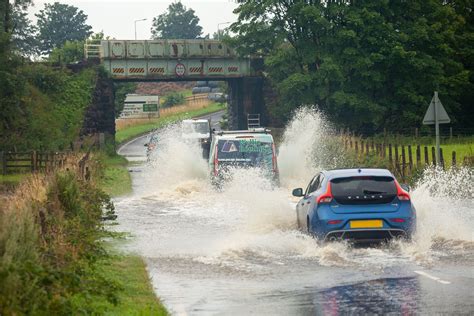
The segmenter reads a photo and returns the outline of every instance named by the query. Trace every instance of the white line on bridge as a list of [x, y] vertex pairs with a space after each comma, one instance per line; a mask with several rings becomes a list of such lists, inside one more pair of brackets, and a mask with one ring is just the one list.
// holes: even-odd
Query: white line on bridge
[[420, 275], [424, 276], [428, 278], [436, 281], [442, 284], [451, 284], [451, 282], [447, 281], [445, 281], [435, 276], [433, 276], [423, 271], [413, 271], [416, 273]]

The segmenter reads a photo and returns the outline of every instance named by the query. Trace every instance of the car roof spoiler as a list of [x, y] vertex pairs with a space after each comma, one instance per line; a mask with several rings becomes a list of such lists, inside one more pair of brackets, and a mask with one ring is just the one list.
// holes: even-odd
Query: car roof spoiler
[[254, 133], [268, 134], [272, 131], [271, 130], [266, 128], [252, 128], [254, 129], [242, 130], [223, 131], [215, 131], [214, 133], [218, 135], [240, 134], [250, 134], [248, 133], [256, 134]]

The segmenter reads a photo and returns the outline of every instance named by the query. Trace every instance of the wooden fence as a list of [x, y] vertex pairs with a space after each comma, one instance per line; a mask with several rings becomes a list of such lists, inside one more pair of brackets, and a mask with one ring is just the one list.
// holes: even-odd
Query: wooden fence
[[[41, 152], [37, 151], [21, 152], [2, 152], [0, 154], [0, 171], [2, 175], [14, 173], [45, 172], [49, 172], [64, 168], [77, 168], [82, 179], [89, 180], [90, 176], [89, 164], [90, 151], [85, 154], [81, 154], [70, 152]], [[80, 155], [84, 155], [81, 158]]]
[[[390, 168], [404, 179], [415, 170], [429, 164], [436, 165], [436, 151], [434, 146], [388, 144], [382, 143], [382, 144], [371, 141], [365, 141], [359, 138], [343, 136], [344, 148], [347, 150], [352, 150], [360, 158], [376, 157], [382, 160], [388, 161]], [[444, 169], [448, 161], [445, 159], [450, 159], [451, 166], [455, 167], [460, 164], [466, 164], [471, 165], [473, 162], [473, 157], [466, 157], [464, 162], [458, 162], [456, 151], [454, 151], [446, 156], [441, 147], [440, 154], [439, 165]]]

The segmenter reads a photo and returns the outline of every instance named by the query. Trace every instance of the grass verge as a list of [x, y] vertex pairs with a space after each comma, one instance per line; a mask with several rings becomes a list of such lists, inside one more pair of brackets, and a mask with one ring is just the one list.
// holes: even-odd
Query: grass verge
[[145, 263], [141, 257], [133, 255], [122, 255], [114, 254], [110, 260], [100, 263], [98, 268], [102, 270], [105, 276], [109, 279], [115, 280], [121, 289], [118, 295], [119, 304], [110, 306], [105, 313], [105, 315], [168, 315], [168, 312], [154, 293], [147, 273]]
[[166, 125], [177, 122], [184, 119], [205, 115], [211, 113], [217, 112], [225, 109], [225, 105], [221, 103], [213, 103], [208, 106], [200, 109], [192, 110], [186, 112], [173, 114], [169, 116], [155, 119], [146, 122], [142, 124], [133, 126], [127, 127], [116, 132], [115, 138], [118, 145], [119, 145], [138, 136], [145, 134], [153, 129], [160, 128]]
[[[146, 265], [141, 257], [129, 254], [116, 254], [112, 243], [108, 242], [106, 245], [107, 252], [111, 254], [110, 258], [101, 261], [97, 263], [97, 269], [104, 278], [112, 280], [121, 288], [117, 293], [118, 305], [108, 304], [104, 305], [105, 315], [168, 315], [166, 308], [161, 303], [153, 291], [146, 269]], [[119, 196], [131, 192], [132, 188], [132, 183], [130, 175], [127, 168], [128, 162], [124, 157], [116, 154], [112, 155], [103, 154], [100, 158], [103, 169], [100, 182], [100, 187], [108, 194], [112, 196]]]
[[131, 177], [127, 168], [128, 162], [124, 157], [117, 154], [111, 155], [104, 155], [101, 159], [101, 164], [104, 166], [100, 183], [101, 188], [110, 196], [114, 197], [126, 194], [131, 192], [132, 188], [132, 184]]

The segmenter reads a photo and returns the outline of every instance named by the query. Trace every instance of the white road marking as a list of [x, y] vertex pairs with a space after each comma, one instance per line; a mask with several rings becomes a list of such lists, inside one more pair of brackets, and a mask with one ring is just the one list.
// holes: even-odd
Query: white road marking
[[413, 271], [418, 274], [426, 277], [436, 281], [442, 284], [451, 284], [451, 282], [447, 281], [445, 281], [435, 276], [433, 276], [423, 271]]

